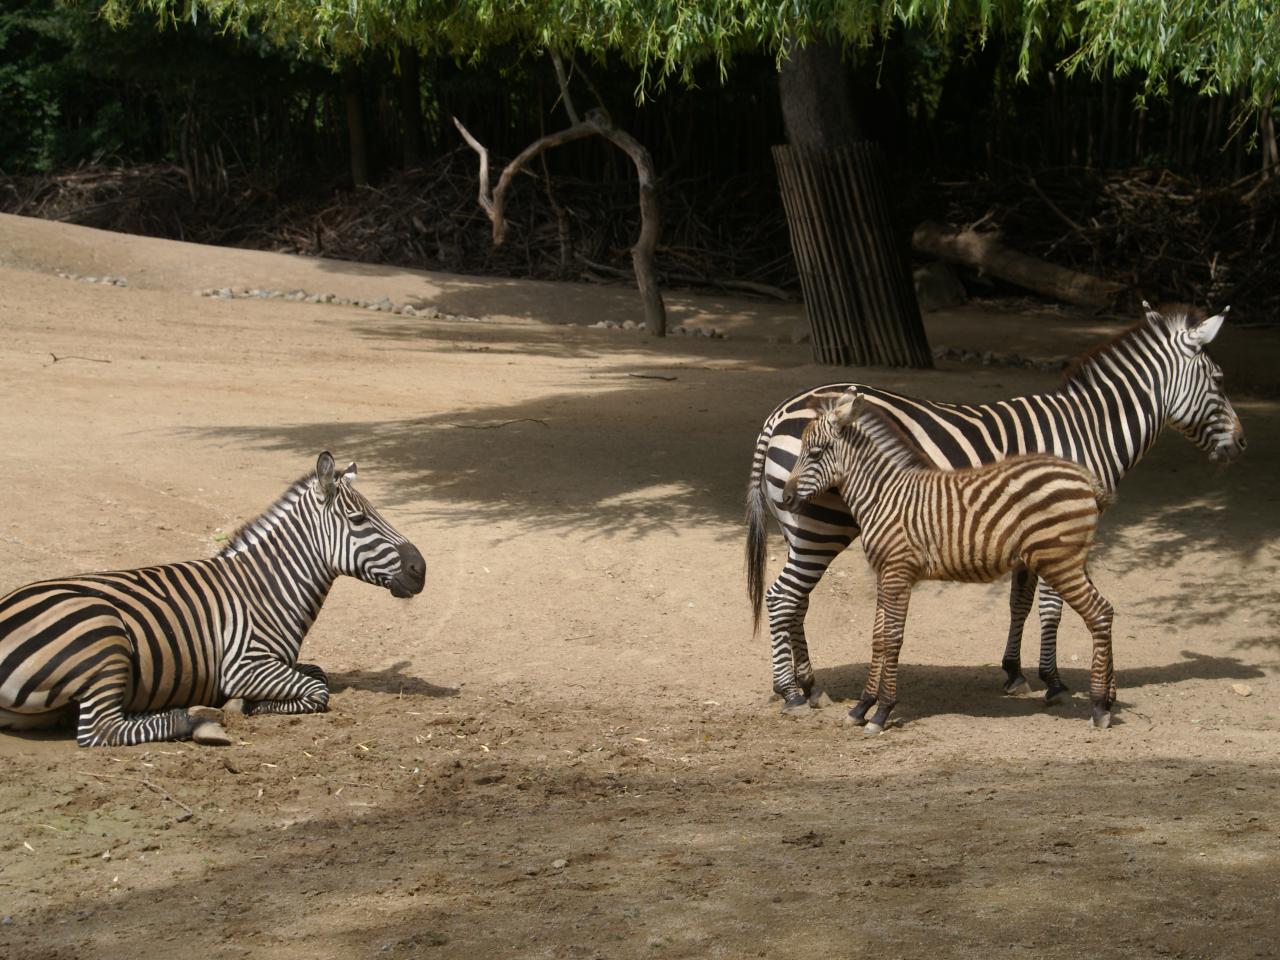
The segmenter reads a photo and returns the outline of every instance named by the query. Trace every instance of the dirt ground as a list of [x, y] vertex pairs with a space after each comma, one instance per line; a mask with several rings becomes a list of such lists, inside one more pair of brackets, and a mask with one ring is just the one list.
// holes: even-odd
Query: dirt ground
[[[1116, 606], [1120, 705], [1113, 730], [1095, 733], [1087, 723], [1087, 635], [1077, 618], [1064, 618], [1060, 652], [1077, 699], [1061, 709], [999, 695], [1008, 586], [924, 585], [915, 593], [903, 656], [900, 726], [873, 740], [842, 724], [868, 658], [872, 581], [856, 550], [818, 587], [808, 623], [820, 682], [837, 704], [796, 721], [770, 700], [767, 637], [752, 636], [743, 580], [741, 502], [759, 422], [789, 392], [844, 377], [946, 399], [990, 399], [1050, 386], [1055, 373], [947, 362], [934, 372], [830, 371], [791, 342], [797, 307], [673, 294], [673, 321], [729, 331], [729, 340], [649, 337], [585, 324], [637, 315], [627, 290], [454, 277], [172, 243], [0, 216], [0, 592], [41, 577], [210, 555], [224, 533], [259, 512], [324, 449], [359, 462], [362, 488], [429, 560], [427, 590], [411, 602], [349, 580], [338, 585], [302, 652], [329, 670], [335, 693], [326, 716], [239, 719], [226, 750], [171, 744], [82, 751], [68, 737], [0, 735], [0, 958], [8, 960], [151, 958], [662, 957], [1274, 957], [1280, 955], [1280, 653], [1277, 333], [1229, 324], [1215, 346], [1251, 441], [1244, 461], [1218, 468], [1170, 433], [1123, 486], [1094, 558], [1095, 580]], [[1076, 352], [1119, 324], [1028, 304], [984, 304], [928, 317], [933, 343], [1047, 356]], [[333, 305], [193, 296], [204, 286], [272, 287], [433, 306], [461, 318], [428, 320]], [[127, 289], [57, 277], [58, 272], [127, 277]]]

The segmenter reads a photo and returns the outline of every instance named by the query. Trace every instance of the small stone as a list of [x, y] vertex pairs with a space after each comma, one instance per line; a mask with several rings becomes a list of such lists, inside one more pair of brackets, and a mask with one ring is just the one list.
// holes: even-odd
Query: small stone
[[84, 278], [85, 282], [92, 283], [98, 283], [98, 278], [93, 276], [88, 276]]
[[1231, 690], [1238, 695], [1242, 697], [1247, 697], [1251, 696], [1252, 692], [1251, 688], [1247, 685], [1243, 683], [1233, 683], [1231, 686]]
[[14, 918], [11, 916], [5, 916], [0, 920], [0, 924], [5, 925], [12, 925], [14, 922]]
[[397, 304], [391, 308], [391, 312], [397, 315], [402, 315], [406, 308], [402, 305]]
[[554, 860], [551, 865], [553, 869], [561, 870], [566, 868], [568, 865], [567, 859], [559, 858]]
[[934, 347], [932, 350], [932, 356], [936, 359], [941, 359], [945, 358], [949, 355], [950, 349], [946, 346], [940, 345]]
[[627, 330], [634, 330], [638, 329], [639, 325], [633, 320], [627, 320], [622, 323], [622, 329]]
[[424, 310], [422, 315], [428, 318], [436, 319], [439, 315], [439, 310], [435, 307], [429, 307]]
[[229, 299], [233, 298], [233, 291], [228, 287], [218, 289], [216, 294], [217, 296], [225, 299]]
[[111, 861], [112, 857], [110, 850], [107, 850], [102, 853], [100, 858], [105, 861]]
[[321, 301], [325, 303], [333, 303], [336, 298], [334, 294], [330, 293], [326, 293], [321, 296]]

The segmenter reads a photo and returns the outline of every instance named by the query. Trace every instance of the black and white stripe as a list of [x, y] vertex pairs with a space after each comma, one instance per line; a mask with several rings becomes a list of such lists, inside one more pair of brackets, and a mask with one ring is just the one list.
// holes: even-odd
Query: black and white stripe
[[217, 706], [231, 699], [244, 699], [247, 713], [306, 713], [326, 710], [329, 690], [322, 670], [296, 661], [300, 646], [338, 575], [346, 575], [387, 588], [396, 597], [416, 596], [425, 583], [425, 564], [419, 551], [387, 523], [353, 486], [355, 464], [338, 473], [327, 451], [318, 458], [316, 472], [300, 479], [262, 514], [242, 527], [215, 558], [45, 581], [21, 587], [0, 600], [0, 727], [33, 728], [52, 725], [77, 713], [80, 745], [120, 745], [190, 736], [198, 717], [187, 708]]
[[[1184, 307], [1160, 312], [1147, 305], [1144, 321], [1081, 358], [1067, 372], [1059, 389], [977, 406], [922, 400], [858, 384], [838, 383], [817, 387], [786, 400], [767, 417], [757, 440], [746, 502], [748, 592], [757, 624], [762, 601], [768, 605], [774, 688], [791, 708], [802, 708], [815, 681], [803, 626], [811, 592], [834, 559], [860, 534], [857, 520], [838, 496], [829, 491], [792, 511], [782, 501], [782, 489], [794, 465], [803, 429], [816, 415], [815, 404], [833, 402], [852, 387], [884, 410], [935, 465], [947, 469], [974, 466], [1022, 453], [1045, 452], [1083, 464], [1111, 491], [1150, 449], [1165, 424], [1178, 429], [1215, 460], [1233, 461], [1246, 447], [1242, 427], [1222, 387], [1222, 370], [1204, 349], [1221, 328], [1226, 313], [1205, 319]], [[1011, 621], [1003, 662], [1009, 692], [1026, 684], [1019, 665], [1022, 629], [1035, 595], [1036, 579], [1021, 567], [1015, 571], [1010, 600]], [[1047, 685], [1046, 698], [1054, 702], [1065, 692], [1056, 667], [1056, 637], [1063, 600], [1044, 585], [1040, 591], [1041, 649], [1039, 675]], [[778, 519], [789, 551], [784, 568], [766, 592], [764, 588], [766, 513]]]

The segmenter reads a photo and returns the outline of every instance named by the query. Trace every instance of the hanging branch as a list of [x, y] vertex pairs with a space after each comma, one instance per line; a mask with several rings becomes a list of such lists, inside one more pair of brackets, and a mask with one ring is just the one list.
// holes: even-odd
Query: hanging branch
[[480, 163], [478, 201], [492, 222], [494, 245], [499, 246], [505, 241], [507, 225], [504, 212], [507, 192], [514, 178], [528, 162], [551, 148], [591, 136], [601, 136], [625, 152], [634, 164], [638, 175], [641, 222], [640, 234], [632, 249], [633, 266], [644, 306], [646, 330], [656, 336], [665, 336], [666, 314], [654, 266], [654, 255], [660, 231], [660, 213], [656, 190], [656, 177], [651, 155], [641, 143], [628, 133], [614, 126], [607, 112], [601, 108], [592, 108], [579, 120], [568, 87], [568, 78], [559, 56], [553, 51], [551, 55], [560, 87], [563, 104], [571, 122], [570, 127], [541, 137], [522, 150], [502, 171], [495, 187], [490, 187], [488, 150], [454, 116], [453, 121], [465, 141], [478, 154]]

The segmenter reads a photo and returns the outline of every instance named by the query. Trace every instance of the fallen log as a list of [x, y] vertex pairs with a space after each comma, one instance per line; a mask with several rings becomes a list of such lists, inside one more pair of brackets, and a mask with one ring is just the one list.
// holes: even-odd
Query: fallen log
[[912, 237], [912, 249], [952, 262], [976, 268], [979, 272], [1061, 301], [1085, 306], [1103, 308], [1114, 307], [1129, 289], [1126, 285], [1055, 265], [1008, 248], [991, 234], [980, 233], [972, 229], [926, 221], [916, 228]]

